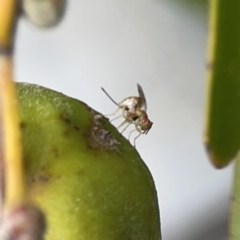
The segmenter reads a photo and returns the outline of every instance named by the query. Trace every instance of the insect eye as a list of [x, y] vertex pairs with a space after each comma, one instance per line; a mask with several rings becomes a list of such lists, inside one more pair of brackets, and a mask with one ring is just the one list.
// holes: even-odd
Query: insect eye
[[140, 121], [144, 124], [149, 120], [146, 118], [144, 118]]

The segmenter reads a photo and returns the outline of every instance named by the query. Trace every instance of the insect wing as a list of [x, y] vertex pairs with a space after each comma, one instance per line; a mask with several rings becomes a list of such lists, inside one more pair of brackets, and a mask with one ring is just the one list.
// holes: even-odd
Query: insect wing
[[140, 99], [141, 97], [142, 103], [142, 105], [141, 110], [142, 108], [145, 112], [147, 109], [147, 104], [145, 95], [142, 88], [138, 83], [137, 85], [138, 92]]

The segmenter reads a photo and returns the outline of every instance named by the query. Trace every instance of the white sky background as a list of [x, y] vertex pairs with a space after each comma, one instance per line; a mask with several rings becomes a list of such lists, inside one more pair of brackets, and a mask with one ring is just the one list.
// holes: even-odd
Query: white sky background
[[137, 94], [136, 83], [140, 83], [144, 89], [148, 103], [148, 116], [154, 123], [153, 127], [147, 136], [141, 136], [137, 142], [137, 149], [152, 172], [157, 188], [161, 213], [161, 219], [163, 240], [192, 240], [213, 225], [227, 214], [231, 182], [231, 167], [221, 170], [215, 170], [207, 159], [202, 142], [203, 122], [204, 89], [207, 23], [206, 14], [196, 7], [191, 12], [182, 6], [163, 0], [91, 0], [85, 1], [71, 0], [64, 20], [58, 28], [51, 30], [39, 30], [25, 20], [21, 21], [19, 26], [16, 53], [16, 80], [34, 83], [48, 87], [84, 101], [93, 108], [105, 114], [114, 112], [115, 107], [99, 88], [103, 86], [117, 102], [126, 97]]

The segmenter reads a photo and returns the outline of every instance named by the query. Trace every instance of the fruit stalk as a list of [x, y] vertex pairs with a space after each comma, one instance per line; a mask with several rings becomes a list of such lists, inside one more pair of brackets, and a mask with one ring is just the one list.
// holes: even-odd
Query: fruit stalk
[[3, 163], [1, 164], [4, 168], [4, 208], [9, 209], [16, 204], [22, 203], [24, 200], [24, 189], [22, 159], [22, 151], [18, 115], [18, 110], [15, 89], [13, 81], [13, 68], [12, 57], [14, 38], [14, 34], [16, 26], [18, 3], [18, 1], [12, 0], [0, 0], [0, 96], [2, 123], [2, 154], [1, 154]]

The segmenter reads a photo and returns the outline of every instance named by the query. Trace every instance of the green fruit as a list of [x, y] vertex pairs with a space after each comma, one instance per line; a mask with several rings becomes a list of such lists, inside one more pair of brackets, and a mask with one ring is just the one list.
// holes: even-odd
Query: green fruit
[[158, 203], [157, 196], [153, 180], [149, 171], [137, 152], [129, 143], [102, 115], [92, 109], [82, 102], [59, 93], [33, 84], [17, 83], [17, 93], [19, 102], [22, 133], [27, 190], [29, 198], [45, 212], [48, 226], [45, 240], [161, 240]]
[[28, 19], [32, 23], [36, 26], [40, 28], [48, 28], [53, 27], [59, 24], [63, 18], [66, 10], [67, 0], [21, 0], [22, 4], [22, 9], [24, 14]]

